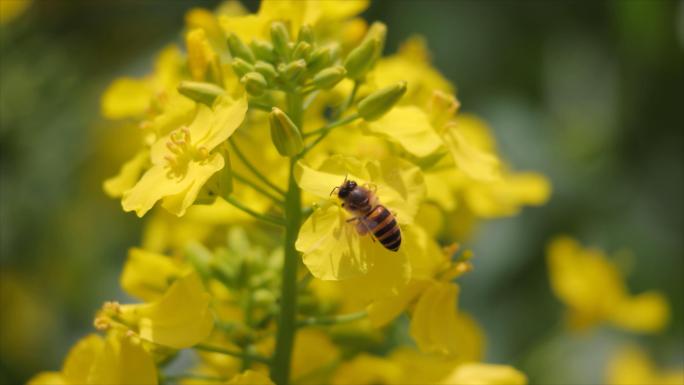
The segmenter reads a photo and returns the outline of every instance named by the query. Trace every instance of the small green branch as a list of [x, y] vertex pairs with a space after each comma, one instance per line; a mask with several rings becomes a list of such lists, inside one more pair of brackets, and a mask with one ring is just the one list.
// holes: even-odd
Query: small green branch
[[248, 214], [255, 218], [270, 224], [278, 226], [284, 226], [285, 222], [280, 218], [272, 216], [259, 213], [249, 208], [236, 199], [232, 195], [224, 198], [227, 202], [231, 204], [235, 207]]
[[319, 143], [335, 128], [349, 123], [359, 118], [358, 112], [348, 116], [330, 124], [326, 126], [311, 132], [310, 134], [321, 133], [313, 142], [306, 146], [298, 156], [298, 158], [302, 158], [305, 154], [313, 148]]
[[351, 92], [348, 97], [345, 101], [340, 107], [336, 115], [338, 117], [340, 116], [350, 108], [353, 103], [361, 84], [360, 80], [355, 80], [354, 85]]
[[274, 184], [259, 171], [247, 158], [241, 151], [238, 147], [234, 140], [230, 137], [229, 141], [235, 153], [244, 165], [258, 178], [268, 186], [280, 194], [284, 196], [285, 192], [280, 188]]
[[270, 112], [272, 108], [273, 107], [259, 102], [249, 100], [249, 108], [251, 108], [261, 110], [266, 112]]
[[319, 325], [332, 325], [351, 322], [365, 318], [369, 314], [365, 311], [361, 311], [342, 315], [323, 317], [312, 317], [308, 318], [298, 321], [297, 326], [299, 327]]
[[237, 180], [247, 185], [257, 192], [272, 200], [272, 201], [278, 205], [283, 206], [284, 204], [283, 200], [270, 193], [255, 183], [243, 176], [238, 174], [233, 171], [232, 176]]
[[269, 364], [271, 362], [269, 358], [265, 357], [255, 354], [233, 350], [203, 344], [199, 344], [194, 346], [194, 348], [201, 351], [217, 353], [235, 357], [244, 360], [249, 360], [262, 363]]
[[356, 113], [331, 123], [325, 126], [310, 132], [302, 134], [304, 137], [308, 137], [319, 134], [322, 134], [332, 129], [349, 123], [359, 118], [359, 115]]

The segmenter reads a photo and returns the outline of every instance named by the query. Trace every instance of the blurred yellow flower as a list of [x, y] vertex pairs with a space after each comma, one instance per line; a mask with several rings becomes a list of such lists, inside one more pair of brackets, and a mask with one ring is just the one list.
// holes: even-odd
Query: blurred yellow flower
[[30, 0], [4, 0], [0, 2], [0, 25], [6, 24], [10, 22], [18, 17], [26, 11], [30, 5], [32, 1]]
[[163, 207], [178, 216], [182, 216], [190, 205], [194, 202], [203, 186], [212, 175], [224, 167], [224, 157], [217, 152], [212, 152], [216, 147], [229, 138], [242, 122], [247, 110], [247, 102], [244, 95], [236, 99], [223, 94], [215, 103], [213, 109], [201, 104], [197, 104], [197, 114], [190, 127], [177, 129], [160, 139], [152, 146], [150, 156], [153, 166], [148, 169], [135, 186], [123, 194], [122, 205], [125, 211], [136, 211], [137, 215], [142, 217], [159, 200], [163, 200]]
[[136, 118], [143, 117], [164, 105], [175, 96], [181, 98], [175, 89], [181, 79], [181, 69], [184, 64], [184, 60], [178, 47], [170, 45], [160, 52], [155, 63], [155, 71], [150, 75], [141, 79], [124, 77], [116, 80], [109, 86], [102, 96], [101, 105], [102, 114], [109, 119]]
[[479, 363], [468, 363], [459, 366], [443, 380], [439, 383], [445, 385], [523, 385], [527, 384], [527, 377], [521, 372], [510, 366], [504, 365], [498, 365]]
[[79, 385], [120, 384], [140, 385], [157, 384], [157, 370], [151, 355], [131, 338], [116, 332], [111, 332], [104, 339], [94, 333], [80, 340], [70, 351], [65, 361], [61, 372], [45, 372], [37, 374], [27, 383], [31, 385]]
[[641, 385], [645, 384], [654, 385], [679, 385], [684, 384], [684, 367], [670, 370], [665, 370], [655, 367], [655, 365], [643, 350], [636, 346], [629, 345], [622, 348], [612, 357], [606, 369], [606, 383], [609, 385]]
[[602, 251], [595, 249], [585, 249], [576, 241], [566, 236], [562, 236], [554, 239], [549, 245], [547, 259], [553, 293], [568, 307], [570, 327], [578, 329], [588, 328], [602, 322], [606, 322], [629, 331], [648, 333], [660, 331], [667, 325], [669, 318], [669, 305], [662, 293], [655, 290], [636, 295], [629, 294], [623, 274], [614, 263], [607, 259]]

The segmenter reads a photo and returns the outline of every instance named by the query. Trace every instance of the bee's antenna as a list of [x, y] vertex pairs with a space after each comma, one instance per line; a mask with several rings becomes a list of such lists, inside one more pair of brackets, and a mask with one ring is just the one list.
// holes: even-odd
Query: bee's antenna
[[332, 196], [333, 193], [340, 188], [339, 186], [335, 186], [330, 193], [329, 196]]

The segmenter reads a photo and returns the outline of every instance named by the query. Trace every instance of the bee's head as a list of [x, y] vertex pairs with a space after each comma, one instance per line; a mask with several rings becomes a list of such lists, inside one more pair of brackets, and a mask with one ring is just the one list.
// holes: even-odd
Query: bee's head
[[357, 183], [355, 181], [345, 180], [345, 182], [340, 186], [339, 187], [338, 196], [340, 199], [344, 199], [357, 187]]

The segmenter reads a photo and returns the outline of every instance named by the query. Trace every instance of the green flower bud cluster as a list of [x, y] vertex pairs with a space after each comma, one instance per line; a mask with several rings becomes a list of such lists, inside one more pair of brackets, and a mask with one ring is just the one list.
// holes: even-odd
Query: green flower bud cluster
[[346, 68], [339, 64], [339, 46], [335, 44], [321, 45], [317, 44], [312, 28], [307, 25], [302, 26], [298, 32], [296, 39], [291, 38], [289, 28], [283, 22], [274, 22], [270, 28], [270, 41], [256, 39], [246, 44], [233, 34], [228, 37], [227, 45], [233, 59], [231, 64], [234, 71], [237, 74], [249, 95], [257, 98], [263, 96], [266, 91], [273, 90], [290, 92], [312, 91], [316, 89], [327, 89], [331, 88], [344, 79], [347, 74]]

